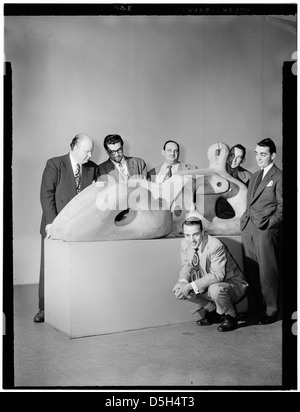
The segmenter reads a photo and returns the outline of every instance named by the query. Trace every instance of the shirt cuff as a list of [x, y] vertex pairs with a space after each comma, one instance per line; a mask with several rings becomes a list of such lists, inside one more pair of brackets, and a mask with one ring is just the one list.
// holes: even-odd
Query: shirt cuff
[[183, 283], [188, 284], [189, 283], [187, 279], [182, 279], [178, 282], [180, 283]]
[[192, 287], [195, 293], [195, 294], [199, 294], [200, 292], [200, 291], [196, 285], [194, 281], [192, 282], [191, 283]]

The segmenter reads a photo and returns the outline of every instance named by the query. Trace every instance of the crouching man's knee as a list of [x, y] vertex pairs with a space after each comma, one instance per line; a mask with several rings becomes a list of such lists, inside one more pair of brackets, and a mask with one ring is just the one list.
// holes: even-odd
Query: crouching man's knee
[[227, 289], [220, 283], [213, 283], [215, 284], [211, 284], [208, 289], [208, 295], [212, 300], [216, 301], [225, 296], [228, 295], [228, 289]]

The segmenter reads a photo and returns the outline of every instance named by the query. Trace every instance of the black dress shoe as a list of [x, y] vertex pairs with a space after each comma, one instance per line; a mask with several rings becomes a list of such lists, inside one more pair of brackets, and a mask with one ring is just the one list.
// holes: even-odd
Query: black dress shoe
[[37, 314], [35, 315], [34, 320], [35, 323], [40, 323], [44, 322], [44, 312], [43, 310], [39, 310]]
[[234, 330], [237, 326], [238, 321], [237, 318], [229, 315], [225, 315], [225, 318], [222, 324], [218, 327], [218, 331], [223, 332], [230, 331]]
[[270, 316], [269, 315], [265, 315], [260, 318], [258, 322], [258, 324], [262, 325], [266, 325], [271, 324], [275, 322], [276, 322], [277, 318], [277, 314]]
[[246, 311], [248, 312], [243, 312], [238, 314], [237, 316], [238, 320], [245, 321], [253, 318], [257, 318], [261, 316], [261, 312], [250, 312]]
[[217, 310], [212, 311], [208, 311], [206, 310], [205, 316], [201, 319], [197, 321], [197, 325], [202, 326], [206, 326], [211, 325], [214, 323], [221, 323], [222, 321], [222, 315], [219, 314], [215, 311]]

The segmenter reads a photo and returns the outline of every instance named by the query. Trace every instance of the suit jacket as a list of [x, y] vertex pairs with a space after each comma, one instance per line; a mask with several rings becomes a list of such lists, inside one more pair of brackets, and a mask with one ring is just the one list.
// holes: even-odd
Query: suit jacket
[[[43, 212], [40, 229], [40, 233], [45, 237], [45, 226], [52, 223], [55, 218], [71, 199], [77, 195], [74, 176], [69, 154], [58, 157], [52, 158], [47, 161], [46, 166], [43, 173], [40, 192], [40, 199]], [[97, 179], [98, 173], [98, 167], [93, 161], [89, 161], [82, 165], [81, 190], [84, 189]]]
[[237, 169], [231, 169], [231, 168], [227, 166], [227, 170], [229, 174], [230, 174], [235, 178], [239, 180], [245, 184], [248, 188], [250, 177], [251, 179], [252, 173], [240, 166], [239, 165]]
[[250, 219], [257, 228], [263, 229], [278, 228], [281, 226], [283, 211], [282, 184], [282, 171], [274, 164], [268, 172], [258, 187], [255, 194], [253, 192], [254, 186], [259, 173], [259, 171], [253, 174], [250, 180], [247, 195], [247, 206], [246, 210], [242, 216], [240, 224], [241, 230], [245, 228]]
[[[147, 170], [145, 161], [143, 159], [136, 157], [128, 157], [124, 156], [125, 162], [126, 160], [128, 172], [130, 177], [134, 177], [147, 178]], [[109, 176], [113, 177], [116, 181], [120, 181], [120, 175], [118, 170], [112, 161], [109, 159], [99, 165], [99, 176], [98, 180], [106, 180], [105, 176]]]
[[244, 183], [248, 186], [250, 178], [251, 178], [252, 174], [252, 173], [245, 169], [239, 166], [238, 169], [238, 179]]
[[[200, 270], [202, 273], [202, 277], [194, 282], [202, 294], [205, 292], [211, 284], [219, 282], [227, 282], [237, 285], [242, 296], [244, 294], [248, 285], [241, 270], [226, 247], [218, 238], [205, 234], [199, 248], [198, 254], [199, 256]], [[181, 243], [181, 253], [182, 267], [178, 281], [185, 279], [190, 283], [190, 275], [193, 267], [192, 262], [195, 250], [188, 245], [186, 239], [183, 239]]]
[[[183, 163], [179, 162], [178, 172], [184, 171], [187, 170], [193, 170], [198, 168], [197, 166]], [[157, 175], [163, 165], [163, 163], [151, 169], [148, 173], [148, 179], [154, 179], [153, 176]]]

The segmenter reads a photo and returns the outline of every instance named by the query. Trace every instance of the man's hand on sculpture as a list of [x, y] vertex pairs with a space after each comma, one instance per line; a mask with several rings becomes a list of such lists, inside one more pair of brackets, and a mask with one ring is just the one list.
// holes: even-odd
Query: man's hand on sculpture
[[51, 236], [50, 230], [51, 226], [51, 224], [47, 224], [49, 225], [46, 225], [45, 229], [46, 233], [46, 239], [49, 239]]

